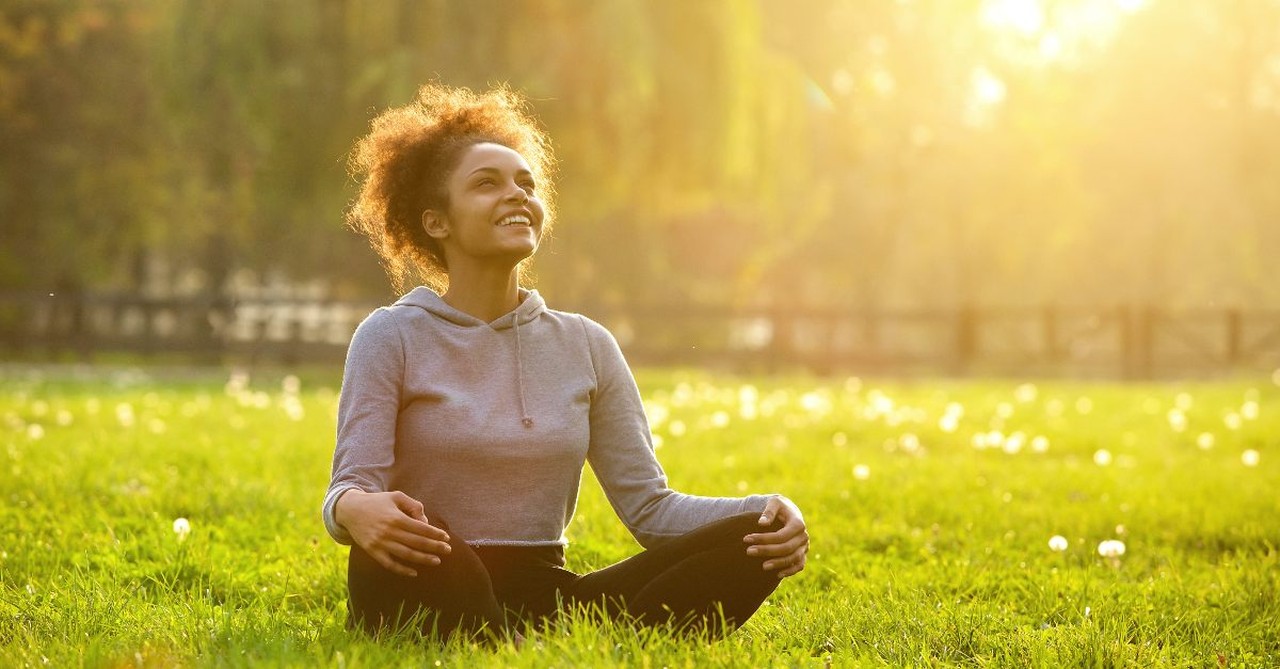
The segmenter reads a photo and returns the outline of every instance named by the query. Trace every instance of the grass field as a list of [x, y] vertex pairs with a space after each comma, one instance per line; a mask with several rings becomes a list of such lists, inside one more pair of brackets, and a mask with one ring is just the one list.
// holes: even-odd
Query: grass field
[[[331, 465], [337, 377], [330, 375], [232, 377], [219, 373], [161, 375], [125, 370], [94, 373], [9, 367], [0, 380], [0, 666], [668, 667], [841, 666], [1065, 666], [1276, 667], [1280, 660], [1280, 390], [1269, 377], [1209, 383], [1116, 384], [731, 378], [692, 372], [644, 372], [640, 378], [664, 465], [676, 488], [706, 495], [783, 491], [804, 509], [814, 542], [808, 570], [785, 583], [755, 618], [728, 640], [708, 645], [574, 619], [534, 636], [524, 648], [421, 644], [404, 638], [375, 641], [345, 633], [345, 551], [327, 537], [317, 515]], [[587, 481], [570, 535], [570, 569], [602, 567], [637, 550], [593, 484]], [[1123, 555], [1100, 556], [1100, 542], [1122, 541]], [[1065, 540], [1064, 551], [1049, 548], [1055, 535]]]

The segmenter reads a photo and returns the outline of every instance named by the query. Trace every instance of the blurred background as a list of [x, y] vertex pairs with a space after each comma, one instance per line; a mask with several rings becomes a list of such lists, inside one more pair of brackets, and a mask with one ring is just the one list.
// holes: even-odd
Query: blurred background
[[527, 0], [274, 0], [4, 0], [0, 13], [0, 332], [6, 358], [132, 350], [304, 358], [338, 355], [358, 319], [393, 297], [375, 255], [341, 221], [356, 186], [347, 175], [346, 154], [376, 111], [408, 102], [425, 80], [481, 88], [504, 81], [526, 94], [552, 136], [560, 162], [558, 227], [535, 261], [536, 286], [554, 307], [585, 312], [612, 327], [631, 356], [652, 362], [961, 373], [1042, 370], [1131, 376], [1280, 366], [1280, 282], [1272, 276], [1280, 256], [1280, 0]]

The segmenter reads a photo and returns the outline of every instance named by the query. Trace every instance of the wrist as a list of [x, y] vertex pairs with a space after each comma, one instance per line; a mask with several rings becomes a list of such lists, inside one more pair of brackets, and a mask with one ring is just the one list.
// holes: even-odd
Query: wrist
[[340, 493], [334, 503], [333, 512], [334, 521], [343, 528], [349, 530], [348, 521], [351, 514], [352, 506], [357, 502], [357, 498], [368, 493], [356, 488], [350, 488]]

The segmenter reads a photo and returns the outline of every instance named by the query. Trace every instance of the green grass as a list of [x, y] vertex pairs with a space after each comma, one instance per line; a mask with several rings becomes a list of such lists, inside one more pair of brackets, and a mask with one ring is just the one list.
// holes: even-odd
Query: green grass
[[[453, 644], [441, 647], [398, 637], [377, 642], [345, 632], [345, 551], [326, 536], [317, 514], [329, 473], [336, 404], [336, 370], [305, 375], [295, 400], [282, 390], [280, 374], [254, 377], [246, 389], [226, 388], [227, 376], [7, 368], [0, 376], [0, 666], [321, 666], [350, 667], [517, 666], [1061, 666], [1280, 667], [1280, 389], [1269, 379], [1157, 385], [932, 381], [897, 382], [723, 377], [691, 372], [645, 372], [640, 379], [661, 443], [659, 454], [676, 488], [701, 495], [783, 491], [804, 509], [814, 542], [808, 570], [785, 583], [760, 612], [730, 639], [714, 644], [687, 642], [576, 617], [533, 637], [524, 649]], [[570, 534], [570, 569], [600, 568], [637, 550], [589, 480]], [[1006, 440], [975, 448], [975, 433], [1024, 434], [1020, 451]], [[1118, 538], [1128, 550], [1117, 559], [1099, 557], [1097, 545]], [[964, 410], [951, 432], [939, 423], [952, 402]], [[182, 541], [172, 528], [175, 518], [189, 518], [191, 533]], [[1054, 534], [1070, 542], [1062, 553], [1047, 547]], [[1168, 414], [1182, 401], [1185, 429]], [[1247, 449], [1260, 456], [1254, 467], [1241, 461]], [[1098, 450], [1110, 452], [1110, 465], [1094, 463]]]

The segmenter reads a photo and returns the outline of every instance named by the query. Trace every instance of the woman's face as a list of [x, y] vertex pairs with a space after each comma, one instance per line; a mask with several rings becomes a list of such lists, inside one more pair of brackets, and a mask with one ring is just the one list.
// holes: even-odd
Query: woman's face
[[540, 239], [545, 211], [541, 201], [536, 194], [534, 178], [528, 164], [520, 154], [505, 146], [493, 143], [478, 143], [464, 150], [457, 166], [445, 182], [450, 202], [444, 213], [430, 211], [423, 217], [427, 232], [441, 241], [450, 268], [455, 268], [459, 262], [501, 263], [513, 267], [536, 251]]

